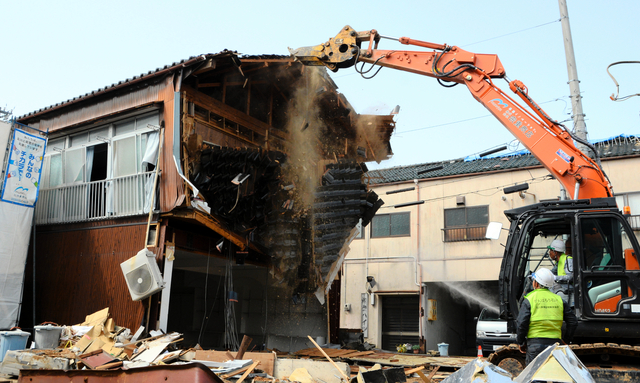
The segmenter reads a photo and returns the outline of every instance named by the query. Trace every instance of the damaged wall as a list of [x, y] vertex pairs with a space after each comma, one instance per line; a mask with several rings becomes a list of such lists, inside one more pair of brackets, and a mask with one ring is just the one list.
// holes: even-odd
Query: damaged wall
[[[178, 226], [208, 238], [202, 247], [181, 247], [207, 260], [222, 256], [222, 250], [210, 250], [224, 237], [224, 252], [255, 265], [272, 266], [267, 279], [279, 287], [266, 289], [252, 278], [245, 280], [242, 286], [259, 286], [245, 291], [238, 287], [238, 331], [256, 332], [259, 323], [250, 314], [255, 311], [256, 291], [265, 290], [277, 297], [272, 305], [280, 321], [261, 336], [266, 341], [295, 348], [306, 335], [326, 336], [326, 309], [317, 302], [311, 293], [326, 280], [327, 269], [335, 260], [350, 230], [361, 217], [367, 222], [381, 203], [375, 194], [368, 193], [361, 180], [365, 167], [361, 162], [386, 158], [391, 154], [388, 138], [395, 125], [389, 116], [373, 116], [365, 120], [354, 112], [325, 71], [311, 71], [287, 57], [273, 56], [244, 56], [239, 61], [234, 52], [226, 51], [217, 54], [203, 55], [166, 66], [22, 117], [22, 123], [55, 127], [55, 139], [67, 139], [69, 149], [72, 135], [105, 125], [113, 129], [119, 121], [152, 109], [158, 111], [160, 123], [166, 127], [160, 163], [159, 222], [173, 230], [166, 239], [180, 248]], [[62, 324], [80, 322], [85, 313], [108, 306], [119, 324], [136, 329], [145, 315], [144, 305], [131, 301], [118, 264], [139, 252], [144, 240], [145, 214], [132, 218], [91, 222], [92, 216], [79, 223], [62, 222], [38, 227], [36, 271], [37, 289], [36, 321], [54, 320]], [[187, 191], [173, 161], [174, 154], [186, 176], [202, 189], [202, 196], [213, 210], [211, 215], [192, 207], [193, 196]], [[183, 303], [203, 300], [201, 278], [184, 279], [173, 284]], [[76, 308], [71, 300], [64, 300], [47, 287], [69, 285], [84, 307]], [[154, 324], [160, 293], [152, 296], [151, 324]], [[33, 322], [33, 313], [23, 309], [22, 321]], [[238, 185], [231, 182], [239, 174], [251, 175]], [[194, 317], [180, 325], [191, 326], [200, 312], [195, 311]], [[268, 314], [272, 298], [268, 298], [264, 313]]]
[[177, 250], [173, 271], [168, 328], [181, 328], [185, 344], [192, 346], [199, 344], [205, 349], [210, 348], [224, 349], [228, 347], [228, 341], [225, 337], [225, 333], [232, 335], [233, 330], [225, 327], [225, 306], [229, 297], [225, 287], [227, 270], [232, 276], [234, 290], [237, 294], [237, 302], [232, 302], [235, 318], [237, 336], [247, 335], [252, 338], [256, 349], [298, 350], [306, 347], [307, 336], [326, 338], [327, 330], [326, 310], [312, 295], [296, 294], [292, 288], [280, 283], [271, 276], [267, 268], [250, 265], [237, 265], [234, 259], [229, 264], [225, 259], [213, 257], [184, 250]]
[[[382, 203], [374, 192], [368, 192], [361, 179], [367, 167], [355, 161], [366, 156], [366, 149], [354, 146], [358, 135], [363, 143], [363, 132], [369, 127], [376, 126], [373, 118], [355, 119], [349, 105], [338, 106], [340, 98], [332, 98], [327, 86], [326, 72], [317, 68], [302, 68], [287, 97], [284, 129], [287, 139], [281, 143], [283, 152], [253, 149], [253, 144], [260, 141], [260, 136], [243, 137], [241, 148], [213, 146], [204, 137], [211, 139], [216, 135], [205, 130], [224, 129], [227, 125], [226, 118], [241, 119], [203, 96], [188, 95], [194, 106], [188, 111], [187, 124], [191, 124], [189, 142], [201, 142], [205, 145], [189, 145], [192, 171], [191, 179], [212, 209], [212, 214], [222, 219], [237, 232], [242, 232], [253, 241], [266, 248], [271, 257], [272, 275], [280, 281], [285, 281], [299, 292], [309, 292], [324, 284], [329, 270], [336, 260], [346, 238], [361, 218], [365, 227]], [[379, 148], [383, 138], [373, 142]], [[286, 67], [287, 75], [296, 71]], [[284, 76], [283, 69], [275, 75]], [[271, 142], [265, 136], [267, 148]], [[233, 79], [228, 79], [226, 83], [233, 83]]]

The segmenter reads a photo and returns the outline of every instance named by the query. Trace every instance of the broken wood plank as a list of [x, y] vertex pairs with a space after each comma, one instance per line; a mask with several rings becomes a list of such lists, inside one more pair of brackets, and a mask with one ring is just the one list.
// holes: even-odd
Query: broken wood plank
[[344, 357], [348, 358], [351, 358], [365, 356], [371, 355], [375, 353], [375, 351], [360, 351], [362, 352], [357, 352], [353, 354], [348, 354], [350, 355]]
[[438, 370], [439, 370], [440, 366], [435, 366], [435, 367], [430, 373], [428, 377], [429, 379], [433, 378]]
[[[311, 336], [307, 336], [311, 341], [324, 355], [340, 373], [344, 379], [349, 383], [350, 379], [335, 363], [324, 351], [313, 339]], [[236, 382], [239, 383], [241, 382]]]
[[260, 361], [257, 361], [253, 363], [249, 368], [241, 377], [236, 383], [242, 383], [247, 376], [254, 370], [256, 366], [260, 364]]
[[[273, 377], [276, 357], [276, 353], [272, 351], [273, 352], [246, 352], [244, 356], [246, 359], [250, 359], [254, 361], [261, 361], [260, 369]], [[224, 351], [205, 350], [196, 350], [195, 355], [196, 360], [212, 361], [217, 362], [224, 362], [230, 359], [229, 358]]]
[[105, 370], [114, 368], [119, 367], [123, 365], [123, 361], [115, 361], [117, 362], [107, 363], [96, 367], [95, 370]]
[[425, 367], [423, 366], [419, 366], [419, 367], [407, 370], [405, 370], [405, 375], [407, 375], [407, 376], [417, 372], [425, 369]]
[[252, 338], [247, 336], [248, 335], [244, 335], [237, 353], [235, 359], [242, 359], [247, 349], [252, 341]]
[[231, 377], [245, 372], [251, 368], [253, 370], [256, 366], [260, 364], [260, 361], [256, 361], [251, 365], [246, 366], [227, 373], [220, 375], [221, 378], [226, 379], [230, 378]]
[[418, 371], [416, 372], [424, 382], [425, 383], [430, 383], [432, 382], [430, 378], [425, 375], [422, 371]]
[[225, 355], [230, 359], [228, 360], [235, 360], [235, 358], [229, 351], [225, 351]]

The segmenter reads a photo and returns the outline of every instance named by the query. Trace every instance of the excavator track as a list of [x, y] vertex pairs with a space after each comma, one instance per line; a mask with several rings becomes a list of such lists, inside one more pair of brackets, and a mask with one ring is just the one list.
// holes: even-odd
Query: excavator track
[[[640, 346], [623, 345], [612, 343], [589, 343], [587, 344], [571, 344], [570, 348], [590, 371], [595, 380], [600, 383], [617, 382], [640, 382]], [[525, 367], [525, 356], [516, 344], [511, 344], [499, 348], [488, 357], [488, 361], [502, 368], [515, 376], [519, 375]]]

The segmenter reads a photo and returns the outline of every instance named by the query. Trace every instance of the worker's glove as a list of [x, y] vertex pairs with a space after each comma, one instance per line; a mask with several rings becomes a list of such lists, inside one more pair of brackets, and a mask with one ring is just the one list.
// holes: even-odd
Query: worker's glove
[[527, 347], [527, 345], [525, 344], [521, 345], [519, 345], [519, 349], [521, 353], [526, 353]]

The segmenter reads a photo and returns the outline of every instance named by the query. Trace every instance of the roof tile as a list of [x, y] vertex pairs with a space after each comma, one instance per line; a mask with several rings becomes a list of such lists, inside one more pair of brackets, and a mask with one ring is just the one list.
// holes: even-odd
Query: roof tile
[[[488, 158], [482, 158], [470, 160], [460, 159], [396, 167], [384, 169], [372, 170], [366, 173], [367, 183], [371, 185], [408, 181], [416, 179], [424, 179], [475, 174], [492, 171], [506, 171], [542, 165], [529, 151], [522, 151], [517, 154], [499, 155]], [[610, 158], [630, 156], [640, 156], [640, 136], [621, 135], [593, 143], [602, 158]], [[441, 169], [425, 172], [423, 171], [441, 166]]]

